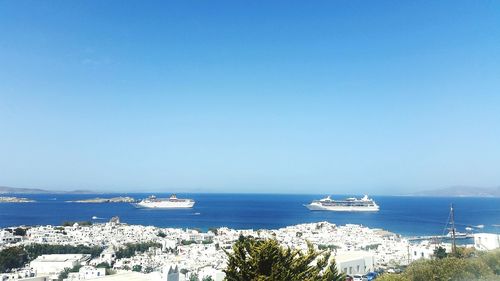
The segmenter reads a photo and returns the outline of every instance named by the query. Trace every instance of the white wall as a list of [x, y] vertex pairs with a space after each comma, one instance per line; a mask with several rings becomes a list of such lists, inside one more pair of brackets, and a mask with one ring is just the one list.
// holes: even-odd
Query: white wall
[[476, 233], [478, 234], [474, 234], [474, 247], [479, 250], [493, 250], [499, 248], [500, 248], [500, 235], [496, 234], [488, 233]]

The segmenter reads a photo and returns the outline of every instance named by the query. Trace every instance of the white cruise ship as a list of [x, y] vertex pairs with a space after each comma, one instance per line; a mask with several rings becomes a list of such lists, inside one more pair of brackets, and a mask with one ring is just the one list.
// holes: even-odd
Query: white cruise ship
[[329, 197], [331, 196], [318, 200], [313, 200], [310, 204], [304, 205], [310, 210], [340, 211], [378, 211], [379, 207], [374, 200], [369, 198], [366, 194], [362, 199], [352, 198], [348, 198], [341, 200], [334, 200]]
[[139, 208], [151, 208], [168, 209], [187, 208], [191, 208], [195, 205], [195, 201], [191, 199], [183, 199], [177, 198], [175, 193], [168, 198], [156, 198], [156, 196], [151, 196], [136, 203], [133, 205]]

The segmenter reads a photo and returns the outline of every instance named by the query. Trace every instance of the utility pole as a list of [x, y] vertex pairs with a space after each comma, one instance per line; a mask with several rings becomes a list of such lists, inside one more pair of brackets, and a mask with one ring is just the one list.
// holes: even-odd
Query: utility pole
[[450, 215], [450, 221], [452, 226], [451, 230], [452, 232], [452, 252], [453, 256], [456, 256], [456, 233], [454, 217], [454, 211], [453, 204], [451, 204]]
[[410, 246], [408, 243], [407, 248], [407, 254], [408, 258], [407, 265], [411, 264], [410, 263]]

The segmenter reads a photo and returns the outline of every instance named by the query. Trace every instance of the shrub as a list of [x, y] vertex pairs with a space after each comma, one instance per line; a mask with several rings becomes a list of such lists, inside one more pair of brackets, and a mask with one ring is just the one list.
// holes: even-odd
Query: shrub
[[227, 253], [228, 257], [228, 263], [225, 272], [227, 281], [249, 281], [272, 280], [303, 281], [338, 281], [346, 279], [343, 274], [338, 274], [334, 260], [329, 264], [330, 252], [316, 252], [311, 244], [306, 254], [300, 251], [282, 247], [276, 240], [258, 240], [251, 238], [241, 236], [239, 240], [234, 244], [232, 253]]

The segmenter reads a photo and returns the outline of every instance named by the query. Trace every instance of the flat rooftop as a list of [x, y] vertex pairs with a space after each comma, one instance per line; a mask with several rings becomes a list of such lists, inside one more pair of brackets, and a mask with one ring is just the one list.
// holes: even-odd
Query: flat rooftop
[[51, 254], [47, 255], [43, 255], [36, 258], [33, 262], [59, 262], [76, 261], [84, 259], [90, 257], [90, 255], [84, 254]]

